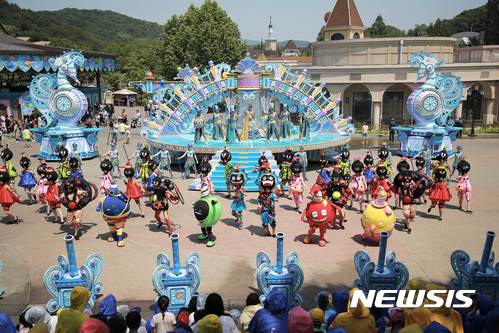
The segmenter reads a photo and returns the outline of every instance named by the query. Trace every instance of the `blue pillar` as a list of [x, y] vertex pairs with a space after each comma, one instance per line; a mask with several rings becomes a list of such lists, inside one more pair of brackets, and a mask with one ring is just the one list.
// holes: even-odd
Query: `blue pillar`
[[173, 262], [173, 270], [174, 274], [178, 276], [180, 273], [180, 266], [179, 249], [178, 240], [179, 236], [177, 233], [173, 233], [170, 237], [172, 242]]
[[379, 250], [379, 255], [376, 270], [379, 273], [383, 273], [384, 269], [386, 253], [387, 241], [389, 234], [386, 232], [382, 232], [381, 235]]
[[495, 235], [495, 232], [491, 231], [488, 231], [487, 234], [486, 240], [483, 251], [479, 268], [480, 272], [485, 273], [486, 273], [488, 265], [488, 263], [491, 253], [491, 251]]
[[278, 274], [282, 273], [283, 265], [283, 245], [284, 233], [280, 232], [276, 234], [277, 240], [277, 251], [276, 266], [276, 270]]
[[69, 274], [73, 277], [75, 277], [78, 273], [77, 263], [76, 258], [74, 246], [73, 242], [74, 236], [70, 235], [66, 235], [64, 239], [66, 243], [69, 265]]

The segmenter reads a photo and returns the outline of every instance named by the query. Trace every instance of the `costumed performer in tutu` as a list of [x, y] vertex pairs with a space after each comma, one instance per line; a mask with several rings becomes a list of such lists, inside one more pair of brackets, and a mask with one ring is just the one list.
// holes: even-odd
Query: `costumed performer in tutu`
[[22, 156], [20, 163], [21, 167], [23, 168], [18, 185], [20, 187], [24, 189], [28, 197], [28, 205], [30, 205], [37, 202], [36, 195], [33, 191], [34, 187], [37, 185], [37, 181], [33, 173], [29, 169], [31, 164], [31, 160], [25, 156]]
[[10, 178], [8, 170], [6, 166], [2, 166], [0, 169], [0, 203], [6, 215], [12, 220], [11, 223], [17, 223], [20, 219], [10, 211], [11, 206], [15, 203], [20, 202], [19, 198], [15, 192], [10, 185]]

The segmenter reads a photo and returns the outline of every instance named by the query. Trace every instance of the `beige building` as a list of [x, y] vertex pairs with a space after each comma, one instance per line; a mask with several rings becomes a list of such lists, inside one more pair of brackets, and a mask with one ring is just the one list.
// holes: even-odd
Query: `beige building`
[[325, 41], [312, 43], [312, 66], [306, 66], [314, 82], [322, 82], [327, 84], [327, 88], [331, 95], [342, 100], [342, 108], [345, 115], [351, 116], [356, 123], [369, 123], [375, 128], [390, 122], [392, 118], [399, 123], [410, 123], [411, 120], [406, 107], [406, 101], [412, 90], [420, 86], [416, 79], [416, 69], [410, 67], [408, 60], [414, 51], [427, 51], [433, 53], [436, 57], [445, 61], [444, 65], [437, 70], [441, 72], [449, 72], [460, 77], [465, 86], [461, 105], [456, 111], [456, 118], [461, 118], [469, 124], [474, 117], [477, 124], [489, 125], [497, 121], [499, 105], [499, 46], [487, 46], [467, 48], [457, 48], [456, 38], [440, 37], [364, 38], [364, 26], [353, 0], [338, 0], [332, 11], [325, 14]]

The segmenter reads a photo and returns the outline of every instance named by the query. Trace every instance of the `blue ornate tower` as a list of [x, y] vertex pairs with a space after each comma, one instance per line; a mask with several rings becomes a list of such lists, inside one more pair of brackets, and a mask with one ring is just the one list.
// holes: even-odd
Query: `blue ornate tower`
[[434, 156], [444, 149], [451, 155], [452, 151], [452, 143], [456, 138], [456, 133], [462, 128], [454, 127], [453, 113], [462, 101], [463, 85], [459, 78], [449, 73], [437, 74], [436, 69], [443, 65], [443, 61], [437, 59], [430, 53], [420, 51], [413, 54], [410, 59], [410, 64], [413, 68], [417, 68], [417, 80], [426, 79], [425, 83], [419, 88], [412, 92], [407, 101], [407, 109], [416, 122], [415, 126], [409, 127], [399, 126], [394, 129], [398, 131], [398, 138], [401, 144], [402, 153], [407, 156], [415, 157], [426, 145]]
[[286, 259], [286, 265], [283, 264], [283, 251], [284, 233], [277, 233], [277, 245], [276, 266], [271, 265], [271, 260], [268, 254], [264, 252], [259, 252], [256, 257], [257, 271], [256, 275], [258, 287], [262, 294], [261, 298], [265, 298], [273, 288], [277, 288], [283, 292], [287, 297], [289, 307], [302, 304], [302, 297], [297, 293], [302, 285], [304, 279], [304, 275], [299, 263], [299, 258], [296, 252], [289, 253]]
[[40, 145], [40, 157], [49, 160], [58, 160], [57, 148], [64, 145], [72, 155], [77, 155], [84, 159], [95, 157], [97, 153], [95, 145], [97, 141], [97, 133], [102, 129], [78, 127], [77, 123], [87, 113], [88, 105], [86, 96], [72, 85], [69, 80], [73, 80], [76, 84], [80, 84], [77, 75], [77, 70], [84, 65], [85, 59], [81, 52], [72, 51], [64, 53], [55, 59], [54, 65], [57, 69], [57, 74], [41, 74], [34, 77], [30, 84], [29, 91], [33, 104], [40, 113], [43, 122], [39, 128], [30, 129], [34, 134], [36, 140]]
[[174, 233], [170, 236], [172, 243], [173, 266], [170, 265], [170, 260], [166, 254], [160, 253], [157, 258], [157, 266], [152, 276], [152, 280], [155, 291], [160, 295], [168, 296], [170, 300], [170, 304], [169, 311], [177, 312], [183, 307], [187, 307], [193, 294], [197, 291], [200, 283], [199, 263], [200, 259], [198, 253], [191, 253], [186, 260], [185, 266], [180, 266], [180, 260], [178, 240], [179, 235]]
[[380, 242], [378, 260], [377, 264], [372, 261], [367, 253], [363, 251], [355, 252], [354, 259], [355, 268], [359, 277], [354, 283], [354, 286], [366, 293], [370, 290], [376, 290], [376, 291], [384, 289], [399, 290], [405, 287], [409, 279], [409, 272], [407, 268], [403, 263], [396, 261], [396, 255], [394, 251], [392, 251], [386, 256], [387, 241], [389, 236], [388, 232], [382, 232]]
[[495, 299], [496, 306], [499, 306], [499, 262], [494, 265], [495, 256], [492, 248], [495, 236], [494, 232], [488, 230], [480, 263], [476, 261], [472, 262], [470, 256], [464, 250], [455, 250], [450, 256], [451, 265], [455, 273], [456, 278], [451, 279], [450, 285], [452, 289], [476, 290], [477, 292], [486, 294]]
[[101, 275], [104, 263], [101, 255], [96, 253], [90, 254], [80, 268], [77, 267], [77, 261], [73, 241], [75, 236], [69, 235], [64, 238], [66, 243], [67, 253], [67, 257], [60, 255], [57, 260], [58, 264], [49, 268], [46, 272], [43, 279], [45, 287], [52, 297], [47, 303], [47, 311], [54, 312], [62, 308], [68, 308], [70, 305], [70, 294], [74, 286], [81, 286], [89, 290], [91, 297], [87, 306], [91, 307], [95, 304], [96, 295], [100, 295], [103, 289], [103, 285], [101, 279]]

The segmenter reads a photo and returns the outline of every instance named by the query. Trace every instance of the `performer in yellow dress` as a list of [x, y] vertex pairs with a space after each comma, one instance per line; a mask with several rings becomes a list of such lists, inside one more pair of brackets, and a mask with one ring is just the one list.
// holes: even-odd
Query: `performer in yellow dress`
[[241, 140], [248, 140], [249, 138], [250, 125], [252, 121], [254, 118], [254, 113], [252, 109], [252, 104], [248, 104], [248, 108], [245, 112], [245, 116], [243, 122], [242, 130], [241, 135]]

